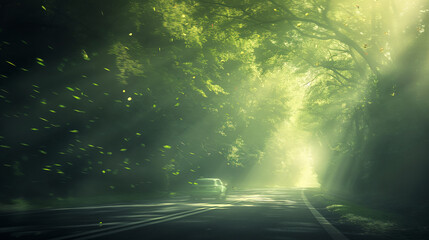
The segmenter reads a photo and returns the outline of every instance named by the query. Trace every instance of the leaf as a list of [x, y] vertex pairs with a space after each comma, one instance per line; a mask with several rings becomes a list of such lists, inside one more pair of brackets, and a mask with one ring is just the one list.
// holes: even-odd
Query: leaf
[[166, 149], [171, 149], [171, 146], [169, 145], [164, 145], [163, 147]]
[[0, 145], [1, 148], [5, 148], [10, 149], [12, 147], [5, 145]]
[[70, 130], [71, 133], [78, 133], [80, 131], [76, 130]]
[[9, 61], [6, 61], [7, 63], [15, 67], [17, 66], [13, 63]]
[[123, 152], [127, 151], [127, 149], [120, 149], [121, 152]]
[[74, 89], [70, 87], [67, 87], [65, 88], [71, 91], [74, 91]]
[[40, 129], [35, 128], [31, 128], [32, 131], [38, 131]]
[[77, 96], [73, 95], [74, 98], [78, 100], [82, 99], [81, 98]]

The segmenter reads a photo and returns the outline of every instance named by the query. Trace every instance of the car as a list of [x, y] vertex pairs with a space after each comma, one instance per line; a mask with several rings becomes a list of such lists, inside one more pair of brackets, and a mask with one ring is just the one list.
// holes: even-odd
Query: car
[[219, 200], [223, 200], [226, 199], [226, 193], [227, 189], [226, 184], [223, 184], [221, 180], [218, 178], [199, 178], [194, 182], [193, 187], [191, 191], [191, 198], [195, 200], [203, 198], [215, 198]]

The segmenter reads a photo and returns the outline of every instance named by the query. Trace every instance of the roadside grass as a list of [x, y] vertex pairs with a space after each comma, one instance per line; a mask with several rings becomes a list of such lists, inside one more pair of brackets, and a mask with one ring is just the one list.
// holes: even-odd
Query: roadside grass
[[336, 217], [338, 225], [350, 225], [362, 230], [365, 234], [382, 235], [386, 235], [404, 227], [405, 218], [404, 217], [387, 210], [381, 210], [373, 208], [369, 205], [339, 198], [328, 193], [323, 192], [319, 190], [307, 190], [305, 194], [309, 196], [310, 201], [318, 208], [326, 211]]
[[171, 197], [177, 194], [173, 192], [155, 192], [157, 193], [143, 194], [125, 194], [109, 195], [105, 195], [86, 197], [51, 198], [43, 199], [35, 199], [27, 200], [23, 198], [19, 198], [13, 199], [6, 203], [0, 203], [0, 212], [13, 212], [28, 211], [45, 209], [62, 208], [75, 207], [94, 206], [98, 206], [108, 204], [114, 204], [127, 203], [140, 202], [144, 200], [151, 200]]

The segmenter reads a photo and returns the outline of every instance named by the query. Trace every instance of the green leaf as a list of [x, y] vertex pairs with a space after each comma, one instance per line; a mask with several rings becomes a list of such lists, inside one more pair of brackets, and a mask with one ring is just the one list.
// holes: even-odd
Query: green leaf
[[169, 145], [164, 145], [163, 147], [166, 149], [171, 149], [171, 146]]
[[13, 63], [9, 61], [6, 61], [7, 63], [15, 67], [17, 66]]

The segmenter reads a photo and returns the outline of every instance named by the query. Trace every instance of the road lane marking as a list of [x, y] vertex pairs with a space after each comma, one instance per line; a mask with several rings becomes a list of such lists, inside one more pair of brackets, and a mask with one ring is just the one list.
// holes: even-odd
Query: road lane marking
[[[220, 208], [220, 206], [214, 206], [212, 207], [207, 207], [190, 210], [183, 212], [162, 216], [135, 222], [127, 223], [112, 227], [102, 229], [92, 230], [60, 237], [49, 239], [52, 240], [60, 240], [75, 239], [77, 238], [81, 240], [87, 239], [91, 239], [120, 232], [134, 229], [151, 225], [170, 221], [190, 216], [206, 212]], [[231, 204], [237, 203], [241, 201], [235, 201], [228, 203]]]
[[[127, 229], [131, 227], [139, 227], [148, 223], [154, 222], [158, 222], [162, 220], [167, 221], [171, 218], [175, 218], [171, 220], [176, 219], [181, 216], [184, 215], [188, 216], [188, 215], [193, 213], [195, 214], [199, 213], [203, 211], [208, 211], [213, 209], [215, 208], [200, 208], [196, 209], [183, 212], [157, 217], [129, 223], [127, 223], [112, 227], [93, 230], [88, 231], [69, 235], [50, 239], [51, 240], [63, 240], [76, 238], [83, 239], [82, 236], [86, 236], [85, 240], [86, 239], [92, 238], [96, 235], [100, 235], [102, 231], [108, 234], [109, 234], [113, 231], [117, 232], [124, 231], [126, 231], [122, 229], [126, 228]], [[91, 236], [87, 236], [85, 235], [89, 235]], [[102, 234], [105, 235], [107, 234]]]
[[104, 236], [121, 232], [130, 230], [147, 226], [156, 224], [170, 221], [190, 216], [198, 214], [216, 209], [214, 206], [213, 208], [203, 209], [199, 211], [189, 213], [181, 215], [169, 217], [170, 218], [164, 218], [157, 220], [152, 221], [134, 225], [130, 226], [125, 226], [125, 227], [109, 231], [103, 232], [96, 234], [84, 237], [79, 238], [80, 240], [84, 240], [91, 239]]
[[348, 240], [348, 238], [346, 237], [336, 228], [325, 218], [316, 210], [308, 200], [304, 193], [304, 190], [302, 190], [301, 193], [302, 198], [304, 202], [313, 215], [317, 220], [320, 224], [331, 237], [334, 240]]

